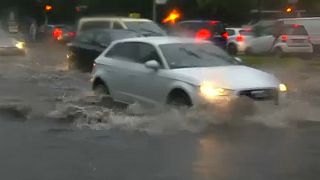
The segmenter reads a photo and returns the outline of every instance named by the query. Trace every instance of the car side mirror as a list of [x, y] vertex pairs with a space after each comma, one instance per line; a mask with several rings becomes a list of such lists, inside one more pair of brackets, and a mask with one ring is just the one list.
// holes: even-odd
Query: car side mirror
[[146, 67], [154, 70], [158, 70], [160, 68], [160, 64], [155, 60], [149, 60], [151, 61], [147, 61], [145, 64]]

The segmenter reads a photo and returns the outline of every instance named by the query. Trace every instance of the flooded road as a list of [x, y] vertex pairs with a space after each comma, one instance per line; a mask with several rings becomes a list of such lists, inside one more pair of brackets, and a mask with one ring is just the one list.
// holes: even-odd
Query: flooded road
[[155, 113], [140, 112], [144, 109], [136, 105], [123, 110], [116, 110], [101, 106], [102, 102], [101, 98], [93, 96], [90, 87], [90, 75], [78, 72], [69, 72], [65, 70], [65, 48], [60, 44], [30, 44], [27, 57], [0, 57], [0, 175], [1, 179], [20, 180], [66, 180], [75, 179], [82, 180], [119, 179], [142, 180], [178, 180], [182, 179], [199, 180], [241, 180], [256, 179], [263, 180], [302, 179], [309, 180], [318, 179], [320, 167], [320, 111], [320, 70], [310, 61], [301, 61], [298, 65], [287, 67], [263, 67], [269, 72], [277, 74], [283, 81], [287, 82], [291, 91], [285, 104], [276, 107], [269, 104], [258, 104], [254, 116], [224, 121], [197, 109], [185, 111], [172, 110]]

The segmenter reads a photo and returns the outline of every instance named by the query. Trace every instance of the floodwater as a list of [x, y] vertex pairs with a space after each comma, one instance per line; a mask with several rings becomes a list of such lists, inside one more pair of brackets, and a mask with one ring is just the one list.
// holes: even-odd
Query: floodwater
[[29, 45], [27, 57], [9, 56], [0, 57], [0, 161], [0, 179], [21, 180], [31, 180], [110, 179], [128, 179], [132, 180], [151, 179], [182, 179], [203, 180], [216, 179], [220, 180], [260, 179], [318, 179], [320, 167], [320, 110], [320, 80], [319, 71], [312, 61], [302, 61], [298, 67], [262, 67], [267, 71], [275, 74], [288, 85], [290, 90], [287, 101], [279, 106], [265, 103], [256, 103], [253, 115], [222, 119], [210, 111], [202, 109], [180, 110], [169, 109], [161, 110], [147, 110], [137, 104], [124, 108], [111, 108], [105, 105], [104, 98], [94, 96], [90, 88], [90, 74], [66, 71], [64, 62], [66, 50], [63, 45], [38, 43]]

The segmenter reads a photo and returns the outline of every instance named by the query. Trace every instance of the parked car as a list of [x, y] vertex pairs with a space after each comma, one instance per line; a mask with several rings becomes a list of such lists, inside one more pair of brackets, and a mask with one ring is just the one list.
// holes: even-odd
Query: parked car
[[187, 37], [193, 37], [199, 40], [208, 40], [212, 42], [216, 45], [224, 49], [226, 48], [228, 37], [228, 32], [227, 32], [223, 23], [219, 21], [196, 20], [195, 20], [192, 20], [188, 21], [181, 21], [174, 25], [169, 29], [169, 33], [174, 36]]
[[291, 55], [303, 55], [305, 56], [313, 54], [313, 48], [309, 38], [309, 36], [304, 26], [296, 24], [291, 25], [269, 26], [255, 32], [255, 36], [246, 50], [247, 54], [274, 54], [278, 56]]
[[314, 49], [314, 53], [320, 54], [320, 17], [310, 17], [306, 18], [294, 18], [280, 19], [277, 21], [281, 24], [291, 25], [298, 24], [303, 25], [308, 33], [312, 44]]
[[91, 17], [89, 18], [83, 18], [79, 20], [77, 30], [77, 34], [81, 34], [83, 31], [87, 31], [93, 29], [115, 29], [132, 31], [138, 33], [139, 33], [145, 36], [165, 36], [166, 34], [156, 23], [150, 20], [146, 19], [133, 18], [111, 17]]
[[68, 69], [79, 69], [83, 71], [91, 71], [94, 61], [109, 45], [112, 41], [126, 38], [130, 38], [140, 36], [134, 32], [123, 30], [111, 30], [95, 29], [97, 30], [92, 30], [81, 33], [81, 35], [77, 36], [74, 40], [67, 44], [68, 47], [67, 58]]
[[229, 35], [228, 41], [227, 44], [227, 50], [231, 55], [235, 55], [239, 53], [244, 53], [253, 37], [253, 33], [252, 33], [251, 29], [237, 28], [228, 28], [226, 29]]
[[237, 60], [229, 55], [219, 48], [208, 41], [198, 41], [188, 38], [160, 37], [144, 37], [140, 38], [134, 38], [116, 41], [96, 59], [92, 77], [93, 89], [98, 92], [103, 92], [107, 94], [115, 101], [130, 104], [138, 102], [139, 103], [149, 105], [164, 105], [169, 104], [181, 106], [216, 105], [228, 103], [231, 100], [244, 96], [253, 100], [260, 101], [267, 101], [278, 103], [287, 90], [285, 85], [272, 75], [243, 65]]
[[10, 36], [11, 35], [7, 33], [2, 30], [0, 30], [0, 55], [25, 55], [26, 53], [26, 51], [25, 42], [21, 40], [22, 41], [20, 41], [15, 38]]

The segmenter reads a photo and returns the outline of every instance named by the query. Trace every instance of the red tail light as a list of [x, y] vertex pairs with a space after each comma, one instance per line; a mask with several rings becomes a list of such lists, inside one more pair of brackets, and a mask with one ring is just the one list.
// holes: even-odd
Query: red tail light
[[293, 26], [292, 24], [293, 28], [297, 28], [301, 26], [298, 24], [293, 24]]
[[282, 43], [283, 42], [287, 42], [288, 40], [288, 36], [286, 35], [282, 35], [281, 38]]
[[210, 31], [207, 29], [200, 29], [196, 34], [196, 39], [201, 40], [205, 40], [210, 39], [212, 35]]
[[75, 37], [76, 35], [76, 33], [74, 32], [68, 32], [68, 35], [71, 37]]
[[216, 25], [220, 22], [216, 21], [210, 21], [210, 24], [212, 25]]
[[239, 35], [236, 37], [236, 41], [240, 42], [244, 41], [245, 37], [241, 35]]
[[229, 36], [228, 32], [225, 32], [221, 34], [222, 37], [227, 40]]
[[57, 38], [61, 37], [63, 33], [61, 29], [59, 28], [55, 28], [52, 34], [53, 34], [53, 37], [57, 39]]

